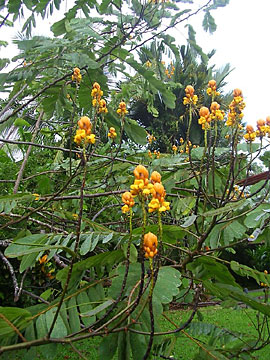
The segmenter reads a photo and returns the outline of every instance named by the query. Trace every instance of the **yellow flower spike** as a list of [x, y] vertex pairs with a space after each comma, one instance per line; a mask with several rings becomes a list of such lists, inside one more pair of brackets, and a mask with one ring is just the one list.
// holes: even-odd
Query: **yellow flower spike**
[[96, 138], [95, 140], [95, 136], [96, 135], [92, 134], [86, 137], [86, 141], [90, 144], [95, 144]]
[[148, 258], [152, 258], [156, 255], [158, 251], [157, 248], [158, 244], [158, 240], [156, 235], [150, 232], [148, 232], [148, 233], [144, 235], [144, 244], [145, 257]]
[[126, 106], [125, 102], [121, 101], [119, 104], [117, 111], [117, 113], [121, 116], [123, 116], [129, 112], [126, 110]]
[[35, 193], [31, 194], [36, 197], [35, 198], [34, 200], [37, 201], [39, 200], [40, 196], [39, 194]]
[[73, 71], [72, 80], [72, 81], [76, 81], [77, 83], [81, 83], [80, 82], [82, 79], [82, 75], [80, 73], [80, 69], [76, 67], [75, 67]]
[[47, 261], [48, 255], [45, 255], [39, 258], [39, 263], [41, 264], [45, 264], [48, 260]]

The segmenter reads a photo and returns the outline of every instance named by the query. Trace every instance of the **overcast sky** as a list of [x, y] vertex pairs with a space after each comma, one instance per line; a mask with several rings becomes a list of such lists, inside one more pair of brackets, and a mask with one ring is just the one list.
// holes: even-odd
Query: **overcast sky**
[[[234, 70], [227, 79], [228, 83], [227, 89], [241, 88], [243, 92], [247, 106], [245, 110], [244, 121], [254, 125], [259, 118], [265, 119], [270, 113], [270, 104], [268, 87], [270, 83], [270, 39], [269, 41], [270, 27], [269, 17], [270, 11], [270, 0], [258, 0], [255, 2], [252, 0], [230, 0], [230, 4], [225, 7], [212, 12], [217, 25], [217, 31], [212, 35], [201, 30], [202, 15], [200, 16], [196, 15], [191, 22], [197, 32], [196, 41], [206, 53], [216, 48], [216, 53], [212, 59], [212, 63], [218, 68], [229, 62]], [[67, 3], [62, 4], [60, 13], [54, 15], [54, 19], [48, 19], [41, 24], [34, 32], [35, 35], [45, 35], [49, 34], [49, 29], [52, 23], [62, 18], [63, 14], [66, 10]], [[184, 43], [186, 35], [186, 30], [183, 24], [172, 32], [180, 46]], [[9, 29], [5, 27], [1, 29], [1, 39], [13, 39], [19, 26], [14, 29]], [[16, 47], [9, 46], [8, 51], [8, 55], [13, 57], [16, 53]], [[2, 49], [0, 56], [7, 57], [7, 49]], [[194, 0], [195, 4], [204, 3], [206, 1], [199, 0]]]

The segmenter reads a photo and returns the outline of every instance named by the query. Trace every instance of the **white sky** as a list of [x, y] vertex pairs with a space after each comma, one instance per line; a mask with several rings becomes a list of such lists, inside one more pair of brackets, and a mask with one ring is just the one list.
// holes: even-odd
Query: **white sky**
[[[191, 23], [197, 31], [196, 40], [206, 54], [209, 50], [216, 49], [216, 53], [213, 57], [211, 63], [216, 65], [217, 69], [229, 62], [235, 70], [227, 77], [228, 87], [226, 88], [232, 90], [237, 87], [242, 89], [247, 106], [244, 112], [244, 121], [254, 125], [259, 118], [265, 119], [270, 113], [270, 106], [268, 90], [268, 84], [270, 84], [270, 24], [269, 20], [270, 8], [270, 0], [258, 0], [255, 2], [252, 0], [230, 0], [230, 4], [223, 8], [220, 8], [212, 12], [217, 25], [217, 31], [212, 35], [204, 32], [201, 27], [202, 15], [194, 17]], [[66, 10], [66, 4], [63, 2], [60, 13], [54, 15], [53, 19], [49, 18], [41, 23], [34, 32], [35, 35], [45, 35], [49, 34], [49, 29], [53, 22], [57, 21], [63, 17], [63, 14]], [[13, 28], [2, 27], [0, 31], [0, 39], [8, 41], [16, 36], [16, 31], [20, 28], [19, 23], [14, 30]], [[181, 26], [173, 31], [173, 35], [179, 45], [184, 43], [186, 35], [186, 30], [182, 24]], [[0, 57], [13, 57], [16, 53], [16, 47], [11, 45], [7, 48], [1, 48]], [[195, 3], [205, 3], [205, 1], [194, 0]], [[186, 8], [189, 4], [184, 4]]]

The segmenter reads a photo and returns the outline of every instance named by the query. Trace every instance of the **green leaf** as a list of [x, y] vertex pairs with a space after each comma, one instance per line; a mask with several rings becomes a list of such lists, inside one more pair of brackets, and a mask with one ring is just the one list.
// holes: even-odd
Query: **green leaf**
[[246, 276], [247, 278], [251, 277], [255, 279], [260, 286], [261, 282], [267, 284], [269, 287], [270, 285], [270, 275], [259, 271], [251, 268], [245, 265], [239, 263], [235, 261], [231, 261], [230, 264], [232, 270], [236, 273], [241, 276]]
[[106, 336], [103, 339], [99, 346], [99, 358], [103, 360], [112, 360], [116, 352], [118, 344], [118, 333], [111, 333]]
[[79, 314], [77, 308], [76, 298], [74, 297], [73, 297], [68, 301], [68, 305], [67, 308], [69, 316], [69, 320], [70, 328], [72, 333], [75, 332], [79, 331], [81, 329], [80, 325], [80, 321]]
[[147, 133], [145, 129], [138, 125], [138, 123], [134, 120], [127, 118], [125, 120], [124, 126], [124, 130], [129, 138], [136, 143], [141, 145], [145, 145], [147, 142]]
[[[29, 320], [31, 316], [31, 313], [27, 310], [15, 307], [0, 307], [0, 337], [4, 337], [4, 338], [11, 335], [14, 335], [14, 330], [10, 325], [8, 322], [12, 323], [15, 327], [21, 331], [29, 325]], [[8, 321], [4, 320], [7, 319]]]
[[226, 212], [234, 211], [237, 209], [239, 209], [244, 206], [247, 201], [246, 199], [242, 199], [242, 200], [235, 202], [226, 204], [224, 207], [219, 208], [202, 213], [200, 215], [204, 217], [211, 217], [223, 214]]
[[[106, 252], [92, 256], [84, 260], [78, 262], [73, 265], [73, 268], [72, 277], [75, 281], [86, 269], [90, 269], [91, 267], [100, 266], [111, 265], [115, 265], [125, 259], [124, 254], [122, 250], [114, 250], [116, 251]], [[56, 276], [57, 280], [61, 281], [63, 286], [64, 282], [65, 283], [68, 272], [69, 267], [68, 267], [59, 271]]]
[[22, 118], [17, 118], [14, 122], [14, 126], [20, 127], [24, 127], [24, 126], [28, 127], [30, 126], [29, 122], [28, 122]]
[[212, 294], [217, 296], [222, 299], [227, 300], [225, 299], [231, 298], [235, 300], [240, 301], [244, 303], [254, 309], [268, 316], [270, 316], [270, 307], [269, 305], [265, 305], [257, 301], [252, 297], [248, 295], [244, 294], [242, 289], [228, 284], [217, 283], [213, 284], [213, 283], [207, 280], [202, 282], [208, 291], [209, 290]]
[[188, 217], [183, 219], [184, 220], [185, 220], [183, 224], [181, 224], [181, 227], [186, 228], [190, 227], [195, 221], [197, 217], [197, 215], [193, 214], [192, 215]]
[[177, 295], [179, 291], [178, 287], [182, 284], [180, 279], [181, 273], [177, 270], [168, 266], [165, 267], [161, 267], [159, 271], [153, 294], [154, 297], [159, 300], [162, 304], [166, 304], [170, 303], [173, 299], [173, 297]]
[[130, 333], [128, 332], [126, 333], [122, 331], [118, 335], [118, 360], [130, 360]]
[[[100, 64], [93, 60], [88, 56], [86, 54], [75, 52], [77, 53], [66, 54], [65, 56], [65, 60], [69, 62], [72, 66], [76, 66], [80, 68], [86, 66], [90, 69], [98, 69], [100, 66]], [[90, 102], [90, 98], [89, 96], [89, 100]]]
[[[138, 253], [136, 248], [134, 244], [131, 243], [130, 246], [130, 251], [129, 260], [132, 264], [133, 263], [137, 262]], [[123, 244], [122, 248], [124, 252], [126, 259], [127, 257], [128, 243], [124, 244]]]
[[226, 266], [215, 260], [209, 257], [205, 256], [200, 256], [202, 257], [197, 258], [187, 265], [188, 269], [193, 272], [195, 278], [201, 280], [205, 280], [212, 279], [218, 282], [231, 285], [238, 287], [238, 285]]
[[[58, 316], [52, 331], [51, 336], [51, 337], [56, 338], [61, 338], [66, 336], [67, 334], [67, 330], [65, 325], [63, 321], [61, 316]], [[52, 323], [57, 309], [55, 308], [53, 308], [46, 312], [46, 320], [47, 328], [50, 329]]]
[[91, 317], [96, 315], [113, 304], [114, 302], [115, 301], [110, 299], [99, 305], [93, 309], [87, 312], [81, 313], [81, 317]]
[[90, 311], [92, 309], [92, 305], [90, 300], [86, 292], [81, 292], [83, 293], [78, 294], [77, 298], [77, 302], [80, 310], [80, 314], [82, 321], [85, 326], [88, 326], [95, 322], [96, 318], [95, 314], [92, 316], [87, 317], [83, 317], [83, 314]]
[[[143, 359], [146, 352], [148, 343], [147, 344], [146, 338], [144, 335], [136, 333], [130, 332], [130, 342], [132, 353], [133, 359], [135, 360], [139, 360]], [[138, 331], [142, 331], [143, 330], [141, 325], [137, 324], [135, 324], [132, 328]]]

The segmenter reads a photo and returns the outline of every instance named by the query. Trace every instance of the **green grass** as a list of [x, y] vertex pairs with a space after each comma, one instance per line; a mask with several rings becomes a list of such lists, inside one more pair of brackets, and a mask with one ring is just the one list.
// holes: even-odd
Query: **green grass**
[[[213, 307], [207, 307], [199, 310], [203, 323], [211, 323], [219, 327], [227, 329], [235, 333], [236, 332], [244, 333], [246, 338], [255, 338], [256, 334], [256, 330], [254, 329], [253, 322], [256, 322], [256, 313], [253, 309], [236, 308], [238, 309], [226, 308], [222, 308], [218, 306]], [[190, 339], [183, 333], [178, 333], [176, 341], [175, 347], [172, 353], [173, 358], [179, 360], [191, 360], [198, 351], [198, 346], [195, 341]], [[74, 344], [87, 359], [94, 360], [99, 360], [98, 349], [101, 338], [94, 338], [76, 342]], [[69, 345], [59, 345], [58, 355], [54, 360], [75, 360], [80, 359], [78, 355]], [[188, 318], [190, 314], [190, 310], [178, 310], [174, 311], [167, 311], [165, 315], [177, 325], [183, 324]], [[270, 344], [267, 347], [253, 354], [254, 359], [263, 360], [269, 360]], [[173, 325], [164, 318], [161, 318], [161, 330], [164, 331], [176, 329]], [[202, 336], [193, 336], [197, 339], [200, 340], [202, 345], [207, 344], [210, 338], [204, 335]], [[39, 355], [32, 358], [34, 360], [44, 360], [43, 356]], [[23, 359], [18, 353], [17, 359]], [[196, 314], [194, 321], [198, 321], [198, 318]], [[113, 359], [117, 359], [116, 355]], [[162, 359], [158, 357], [157, 359]]]

